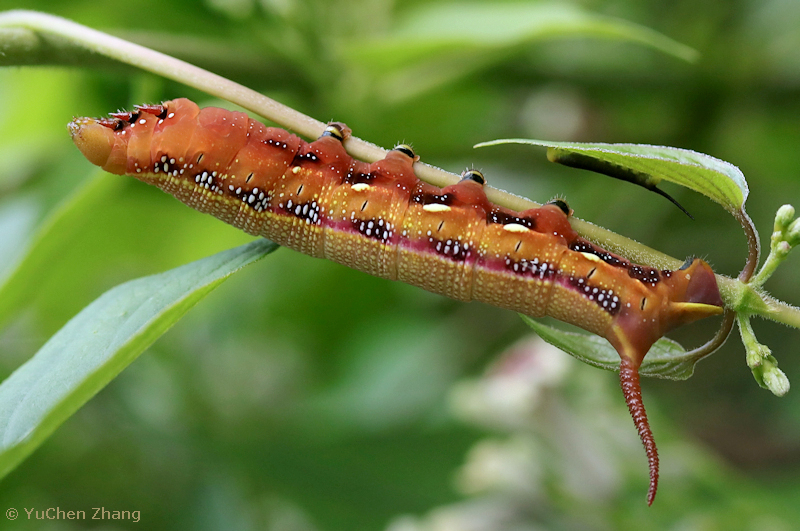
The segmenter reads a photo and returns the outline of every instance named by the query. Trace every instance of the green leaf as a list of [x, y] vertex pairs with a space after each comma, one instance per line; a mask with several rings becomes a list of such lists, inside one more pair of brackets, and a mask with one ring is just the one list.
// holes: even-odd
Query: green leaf
[[594, 14], [574, 5], [555, 2], [475, 3], [422, 3], [409, 10], [394, 29], [385, 38], [369, 40], [369, 47], [363, 46], [363, 40], [350, 51], [365, 59], [370, 58], [379, 59], [384, 67], [394, 67], [415, 62], [434, 54], [461, 49], [474, 51], [494, 51], [536, 41], [568, 37], [598, 37], [639, 43], [688, 61], [696, 60], [698, 55], [696, 51], [646, 27], [620, 19]]
[[742, 210], [748, 194], [748, 186], [743, 174], [737, 167], [729, 163], [701, 153], [678, 148], [637, 144], [617, 144], [554, 142], [525, 139], [505, 139], [477, 144], [475, 148], [505, 144], [526, 144], [548, 147], [548, 160], [571, 166], [590, 170], [633, 182], [651, 190], [663, 180], [675, 183], [705, 195], [735, 215]]
[[[561, 330], [544, 324], [520, 313], [522, 318], [541, 338], [583, 362], [607, 370], [618, 371], [620, 359], [618, 354], [608, 341], [598, 336]], [[639, 371], [641, 375], [676, 380], [684, 380], [692, 376], [695, 364], [703, 357], [686, 351], [681, 345], [667, 338], [661, 338], [651, 348], [645, 357]]]
[[482, 68], [519, 51], [523, 45], [568, 37], [611, 39], [641, 44], [688, 61], [694, 61], [698, 55], [696, 51], [653, 30], [624, 20], [593, 14], [577, 6], [558, 2], [466, 3], [455, 2], [442, 4], [422, 3], [409, 9], [396, 27], [387, 36], [355, 42], [346, 50], [349, 56], [374, 73], [396, 72], [383, 83], [385, 91], [396, 97], [414, 95]]
[[0, 477], [4, 476], [32, 452], [60, 425], [109, 382], [184, 315], [195, 304], [235, 271], [259, 259], [277, 248], [276, 244], [262, 239], [194, 262], [163, 273], [130, 281], [108, 291], [85, 308], [52, 337], [38, 352], [0, 385]]
[[96, 177], [89, 180], [59, 206], [46, 220], [33, 238], [26, 252], [0, 284], [0, 327], [10, 317], [14, 315], [25, 302], [31, 300], [39, 288], [39, 279], [48, 275], [54, 262], [58, 257], [95, 215], [96, 207], [108, 201], [123, 185], [122, 179], [108, 179], [106, 173], [98, 171]]

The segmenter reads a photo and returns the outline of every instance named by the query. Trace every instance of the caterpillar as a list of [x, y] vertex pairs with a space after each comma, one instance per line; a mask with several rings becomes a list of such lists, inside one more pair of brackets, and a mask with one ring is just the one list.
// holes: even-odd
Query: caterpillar
[[309, 143], [284, 130], [266, 126], [242, 113], [211, 107], [202, 109], [186, 98], [160, 104], [137, 106], [134, 111], [113, 113], [104, 119], [76, 118], [68, 126], [74, 143], [90, 162], [113, 174], [129, 175], [169, 193], [187, 205], [241, 229], [312, 256], [326, 258], [380, 277], [402, 281], [461, 301], [477, 300], [535, 317], [548, 315], [606, 338], [620, 355], [620, 380], [624, 397], [645, 449], [651, 476], [646, 502], [652, 505], [657, 489], [659, 473], [658, 453], [642, 400], [638, 369], [651, 345], [672, 328], [722, 312], [722, 303], [713, 271], [706, 262], [690, 258], [678, 271], [662, 270], [635, 264], [580, 237], [570, 226], [571, 209], [562, 199], [519, 213], [491, 203], [484, 192], [485, 177], [477, 170], [465, 170], [459, 183], [440, 189], [417, 179], [412, 166], [419, 158], [410, 146], [402, 144], [387, 153], [384, 159], [368, 165], [347, 155], [342, 143], [352, 133], [344, 124], [331, 123], [317, 140]]

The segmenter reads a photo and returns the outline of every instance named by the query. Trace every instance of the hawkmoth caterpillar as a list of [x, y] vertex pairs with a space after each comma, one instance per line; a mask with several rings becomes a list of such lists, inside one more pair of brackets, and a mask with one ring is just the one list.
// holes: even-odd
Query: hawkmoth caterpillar
[[570, 226], [571, 210], [560, 200], [519, 213], [491, 203], [484, 194], [484, 176], [476, 170], [465, 171], [460, 182], [442, 189], [418, 180], [412, 167], [418, 157], [408, 145], [398, 145], [381, 160], [371, 164], [352, 159], [342, 145], [351, 132], [344, 124], [331, 123], [320, 138], [309, 143], [282, 129], [267, 127], [244, 114], [211, 107], [202, 109], [186, 98], [155, 105], [137, 106], [133, 112], [118, 112], [105, 119], [78, 118], [68, 125], [74, 142], [89, 161], [114, 174], [129, 175], [156, 186], [190, 206], [244, 230], [315, 257], [323, 257], [384, 278], [402, 281], [462, 301], [477, 300], [536, 317], [547, 315], [578, 326], [607, 339], [620, 355], [620, 379], [625, 399], [646, 451], [651, 472], [647, 503], [652, 504], [658, 484], [658, 454], [642, 401], [638, 368], [653, 343], [673, 327], [722, 312], [722, 304], [713, 271], [703, 260], [691, 259], [675, 272], [637, 265], [580, 237]]

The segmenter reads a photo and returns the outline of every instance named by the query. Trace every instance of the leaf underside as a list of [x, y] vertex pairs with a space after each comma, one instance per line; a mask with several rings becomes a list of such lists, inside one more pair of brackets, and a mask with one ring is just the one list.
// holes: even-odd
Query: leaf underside
[[[618, 353], [607, 340], [596, 335], [565, 331], [542, 323], [520, 313], [522, 318], [542, 339], [566, 352], [581, 361], [600, 368], [618, 372], [620, 360]], [[667, 379], [684, 380], [692, 376], [695, 364], [703, 357], [686, 351], [680, 344], [667, 338], [661, 338], [651, 348], [645, 357], [639, 369], [640, 375]]]

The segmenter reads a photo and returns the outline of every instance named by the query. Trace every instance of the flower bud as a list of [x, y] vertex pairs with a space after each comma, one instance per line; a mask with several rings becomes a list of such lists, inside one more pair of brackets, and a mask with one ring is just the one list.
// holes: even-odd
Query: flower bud
[[793, 206], [789, 204], [785, 204], [780, 207], [776, 213], [774, 225], [774, 232], [784, 232], [794, 218], [795, 210]]
[[796, 219], [789, 225], [786, 233], [785, 240], [793, 247], [800, 243], [800, 218]]
[[790, 387], [790, 383], [786, 375], [775, 365], [769, 365], [763, 373], [763, 381], [766, 387], [777, 396], [781, 397], [788, 393]]
[[771, 356], [771, 350], [768, 346], [758, 343], [752, 348], [746, 348], [746, 361], [749, 368], [754, 369], [761, 366], [762, 362]]

